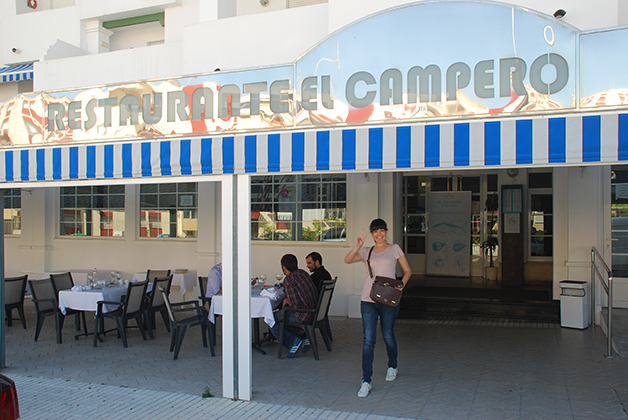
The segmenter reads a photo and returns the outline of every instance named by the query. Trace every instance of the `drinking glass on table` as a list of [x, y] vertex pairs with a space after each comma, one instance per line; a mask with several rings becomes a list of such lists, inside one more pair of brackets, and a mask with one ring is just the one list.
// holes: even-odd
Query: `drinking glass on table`
[[259, 277], [258, 284], [262, 286], [264, 286], [267, 278], [265, 274], [261, 274]]

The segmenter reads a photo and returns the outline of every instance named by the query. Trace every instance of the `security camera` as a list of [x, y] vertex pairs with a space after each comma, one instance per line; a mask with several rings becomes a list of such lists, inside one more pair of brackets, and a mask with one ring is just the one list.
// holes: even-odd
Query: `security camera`
[[13, 47], [11, 50], [13, 52], [11, 53], [18, 54], [22, 51], [18, 48]]
[[562, 9], [558, 9], [553, 15], [554, 17], [558, 19], [562, 19], [566, 14], [566, 11]]

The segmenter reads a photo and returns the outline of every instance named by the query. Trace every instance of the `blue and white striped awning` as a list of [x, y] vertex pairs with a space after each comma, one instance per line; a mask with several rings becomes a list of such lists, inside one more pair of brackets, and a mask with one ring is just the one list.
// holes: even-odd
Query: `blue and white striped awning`
[[0, 80], [2, 83], [7, 82], [11, 82], [23, 80], [33, 79], [33, 63], [28, 64], [24, 64], [15, 66], [9, 66], [0, 68]]
[[628, 113], [606, 113], [517, 119], [481, 120], [467, 122], [421, 123], [394, 126], [343, 128], [176, 139], [141, 140], [125, 142], [47, 146], [0, 150], [0, 183], [10, 183], [52, 181], [97, 180], [252, 173], [348, 172], [352, 171], [490, 168], [521, 166], [587, 164], [609, 164], [628, 161]]

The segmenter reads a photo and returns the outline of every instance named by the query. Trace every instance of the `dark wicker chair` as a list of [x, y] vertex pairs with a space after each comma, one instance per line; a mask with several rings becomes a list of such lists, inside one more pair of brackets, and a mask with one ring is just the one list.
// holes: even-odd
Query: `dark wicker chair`
[[150, 338], [153, 338], [153, 329], [156, 328], [155, 316], [158, 311], [161, 315], [167, 330], [169, 333], [171, 331], [170, 326], [168, 312], [161, 293], [160, 293], [158, 288], [161, 287], [165, 290], [167, 296], [169, 295], [172, 281], [172, 275], [167, 275], [169, 276], [154, 279], [152, 289], [150, 293], [147, 293], [148, 297], [144, 310], [144, 314]]
[[56, 291], [51, 278], [39, 280], [29, 280], [28, 282], [36, 312], [36, 328], [34, 341], [38, 340], [45, 318], [52, 315], [55, 319], [56, 332], [58, 345], [62, 343], [61, 332], [64, 317], [58, 306], [58, 299]]
[[[95, 317], [93, 346], [96, 347], [100, 335], [105, 333], [104, 328], [104, 318], [112, 319], [116, 322], [118, 333], [121, 338], [124, 348], [128, 347], [126, 333], [127, 323], [129, 319], [135, 319], [144, 340], [146, 340], [143, 317], [144, 313], [144, 306], [146, 302], [146, 292], [148, 281], [129, 283], [123, 302], [103, 301], [99, 301]], [[120, 305], [115, 309], [106, 312], [105, 305]]]
[[214, 342], [212, 334], [213, 325], [209, 322], [207, 311], [200, 304], [198, 300], [174, 303], [170, 303], [169, 299], [163, 287], [159, 286], [160, 293], [161, 292], [168, 311], [172, 328], [171, 338], [170, 351], [174, 351], [174, 360], [177, 360], [185, 334], [188, 328], [196, 326], [201, 326], [203, 347], [207, 347], [207, 330], [210, 329], [209, 338], [209, 342], [211, 357], [215, 356]]
[[[166, 270], [155, 270], [149, 269], [147, 270], [146, 279], [147, 281], [152, 282], [157, 278], [163, 278], [171, 275], [171, 271], [170, 269]], [[156, 290], [158, 289], [153, 289]]]
[[[278, 358], [282, 358], [283, 342], [283, 335], [285, 327], [300, 329], [304, 331], [311, 344], [315, 359], [319, 361], [319, 355], [315, 330], [319, 329], [325, 343], [328, 351], [331, 351], [331, 342], [329, 336], [328, 323], [325, 321], [328, 313], [331, 300], [337, 279], [332, 280], [324, 280], [320, 289], [317, 307], [312, 309], [303, 309], [286, 307], [284, 317], [280, 324], [280, 337], [278, 337], [279, 345]], [[311, 323], [288, 322], [287, 320], [290, 314], [296, 312], [309, 313], [314, 313]]]
[[24, 276], [5, 278], [5, 306], [6, 318], [8, 326], [12, 326], [12, 317], [13, 309], [17, 310], [24, 329], [27, 329], [24, 314], [24, 298], [28, 276], [29, 275], [24, 275]]

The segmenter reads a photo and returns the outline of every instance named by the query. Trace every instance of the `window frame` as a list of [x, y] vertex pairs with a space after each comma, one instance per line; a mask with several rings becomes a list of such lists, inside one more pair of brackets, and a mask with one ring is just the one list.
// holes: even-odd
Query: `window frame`
[[[138, 240], [160, 240], [193, 241], [198, 240], [199, 208], [199, 181], [183, 181], [181, 182], [165, 182], [145, 183], [139, 184], [136, 192], [137, 200], [137, 219], [136, 236]], [[173, 236], [159, 236], [164, 234], [154, 236], [143, 236], [141, 231], [145, 228], [142, 213], [144, 211], [153, 212], [165, 211], [168, 210], [171, 214], [174, 210], [175, 219], [168, 224], [178, 227], [178, 212], [183, 212], [190, 211], [195, 212], [197, 218], [181, 218], [181, 226], [184, 220], [196, 220], [196, 236], [191, 237]], [[175, 207], [160, 207], [160, 197], [167, 194], [175, 194]], [[144, 208], [142, 202], [142, 196], [157, 195], [157, 206], [153, 208]], [[194, 206], [190, 207], [184, 207], [180, 205], [180, 197], [183, 195], [189, 195], [194, 194]], [[195, 187], [194, 191], [180, 191], [179, 187], [184, 184], [193, 184]], [[142, 193], [142, 188], [156, 185], [157, 192], [148, 192]], [[175, 185], [175, 191], [161, 191], [161, 188]], [[149, 229], [154, 229], [150, 226]]]
[[[22, 230], [23, 226], [22, 213], [22, 188], [11, 188], [9, 189], [5, 189], [5, 195], [8, 190], [12, 194], [8, 197], [12, 203], [12, 206], [10, 207], [5, 206], [7, 197], [6, 195], [2, 198], [6, 201], [3, 202], [3, 219], [4, 237], [20, 237]], [[11, 233], [7, 233], [6, 225], [7, 223], [7, 219], [4, 218], [4, 214], [6, 210], [19, 210], [19, 228], [20, 233], [13, 233], [16, 229], [11, 229]], [[17, 207], [13, 207], [13, 202], [19, 197], [20, 204], [19, 208]], [[12, 225], [16, 224], [15, 223], [14, 219], [10, 219], [8, 222]], [[19, 194], [14, 194], [15, 192], [19, 192]]]
[[[77, 185], [63, 186], [59, 187], [56, 195], [57, 203], [56, 208], [58, 212], [56, 219], [57, 238], [64, 239], [74, 239], [78, 238], [85, 239], [114, 240], [124, 240], [127, 234], [126, 227], [127, 215], [126, 208], [127, 204], [126, 195], [126, 185], [122, 184], [93, 184], [89, 185]], [[124, 219], [121, 224], [123, 228], [122, 235], [79, 235], [75, 234], [73, 235], [63, 234], [63, 223], [62, 216], [65, 209], [75, 209], [79, 211], [84, 210], [91, 211], [120, 212], [124, 215]], [[76, 189], [90, 187], [91, 207], [63, 207], [63, 197], [68, 197], [72, 194], [64, 194], [64, 189], [71, 188], [75, 188], [74, 197], [76, 204], [78, 195], [84, 197], [88, 195], [84, 193], [79, 194]], [[106, 196], [108, 204], [110, 201], [110, 197], [122, 197], [123, 201], [123, 207], [112, 207], [108, 206], [102, 208], [94, 207], [94, 196]], [[124, 191], [111, 193], [109, 189], [112, 187], [122, 187]], [[101, 188], [106, 186], [108, 189], [107, 193], [95, 192], [94, 188]], [[93, 221], [90, 221], [92, 233], [94, 229]], [[100, 223], [98, 229], [102, 229]]]
[[[546, 262], [553, 261], [554, 255], [553, 256], [555, 238], [554, 225], [555, 212], [554, 193], [554, 187], [555, 179], [553, 170], [548, 171], [547, 169], [539, 169], [537, 170], [529, 170], [526, 177], [527, 195], [527, 214], [525, 230], [526, 234], [525, 238], [526, 248], [526, 253], [527, 261], [532, 262]], [[540, 256], [532, 255], [532, 224], [533, 220], [532, 207], [532, 196], [544, 196], [542, 195], [550, 196], [552, 201], [552, 212], [548, 214], [544, 214], [544, 217], [549, 216], [552, 218], [551, 234], [543, 234], [542, 237], [548, 237], [552, 239], [552, 255], [548, 256]], [[538, 188], [530, 187], [530, 181], [529, 176], [534, 173], [549, 173], [551, 176], [551, 187], [542, 187]]]
[[[321, 244], [346, 246], [350, 232], [347, 224], [349, 183], [349, 177], [344, 173], [314, 173], [310, 174], [272, 174], [251, 176], [251, 216], [248, 221], [251, 231], [251, 243], [256, 244], [310, 244]], [[253, 231], [262, 229], [261, 223], [270, 223], [253, 219], [253, 213], [262, 211], [256, 210], [256, 206], [271, 205], [271, 210], [283, 203], [276, 200], [278, 188], [282, 185], [285, 187], [290, 185], [295, 187], [295, 200], [282, 202], [286, 205], [294, 205], [293, 219], [289, 219], [291, 239], [275, 239], [275, 234], [283, 237], [283, 233], [272, 230], [267, 234], [268, 238], [253, 235]], [[303, 240], [303, 229], [304, 223], [303, 216], [303, 204], [311, 205], [315, 202], [319, 207], [308, 209], [322, 211], [326, 214], [330, 209], [337, 209], [339, 215], [337, 224], [324, 231], [319, 232], [314, 240]], [[326, 190], [325, 186], [335, 185], [344, 183], [344, 201], [331, 199], [323, 200], [323, 196], [333, 194], [332, 190]], [[265, 185], [269, 190], [270, 201], [257, 201], [254, 192], [255, 186]], [[317, 200], [302, 199], [303, 185], [316, 185], [317, 193]], [[341, 227], [344, 239], [333, 238], [329, 240], [323, 240], [324, 236], [327, 232]], [[325, 177], [342, 177], [343, 180], [324, 179]], [[318, 183], [304, 178], [318, 177]], [[271, 178], [272, 181], [266, 180], [260, 181], [261, 178]], [[286, 177], [290, 180], [280, 179]], [[277, 211], [269, 213], [282, 213]], [[334, 219], [323, 219], [326, 221]]]

